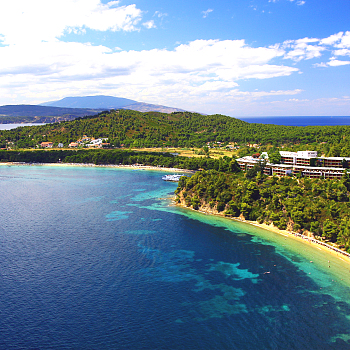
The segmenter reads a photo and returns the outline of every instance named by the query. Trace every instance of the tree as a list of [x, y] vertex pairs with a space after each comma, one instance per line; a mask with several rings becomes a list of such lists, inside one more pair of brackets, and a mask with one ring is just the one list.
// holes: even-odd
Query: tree
[[191, 203], [193, 207], [193, 209], [197, 210], [199, 209], [200, 201], [198, 198], [199, 197], [194, 196], [196, 197], [192, 198], [192, 202]]
[[343, 245], [345, 249], [349, 252], [350, 248], [350, 228], [349, 217], [346, 217], [341, 220], [338, 236], [337, 242], [342, 245]]
[[203, 149], [203, 151], [206, 157], [209, 157], [210, 155], [209, 147], [208, 146], [204, 146]]
[[217, 207], [217, 211], [220, 212], [224, 210], [226, 205], [224, 202], [218, 202]]
[[271, 164], [280, 164], [281, 162], [281, 156], [278, 150], [275, 151], [270, 153], [268, 153], [268, 159]]
[[300, 225], [302, 228], [305, 221], [305, 217], [304, 212], [303, 212], [299, 210], [293, 210], [291, 213], [291, 217], [294, 223]]
[[245, 219], [249, 219], [249, 215], [252, 209], [252, 207], [248, 204], [244, 202], [240, 204], [240, 210]]
[[252, 168], [248, 169], [245, 175], [246, 178], [249, 179], [254, 179], [252, 178], [256, 177], [257, 173], [258, 173], [259, 169], [258, 165], [254, 165]]
[[349, 173], [345, 170], [344, 169], [344, 173], [342, 177], [341, 181], [345, 187], [346, 187], [349, 192], [350, 188], [350, 178]]
[[335, 242], [337, 238], [338, 230], [338, 226], [332, 221], [328, 219], [325, 221], [323, 225], [323, 237], [333, 242]]
[[256, 200], [260, 198], [260, 195], [259, 190], [256, 183], [254, 182], [249, 182], [246, 188], [246, 196], [251, 200]]

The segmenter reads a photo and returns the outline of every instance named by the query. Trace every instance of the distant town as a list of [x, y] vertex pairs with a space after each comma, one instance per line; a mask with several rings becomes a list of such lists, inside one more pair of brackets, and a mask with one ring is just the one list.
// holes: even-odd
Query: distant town
[[[110, 145], [110, 143], [106, 142], [107, 138], [100, 138], [96, 139], [88, 137], [89, 136], [84, 135], [82, 138], [77, 140], [77, 141], [69, 143], [68, 147], [71, 148], [83, 147], [88, 148], [108, 148]], [[41, 142], [40, 147], [43, 148], [53, 148], [54, 144], [53, 142]], [[58, 148], [63, 148], [65, 144], [61, 143], [59, 143], [55, 146]]]

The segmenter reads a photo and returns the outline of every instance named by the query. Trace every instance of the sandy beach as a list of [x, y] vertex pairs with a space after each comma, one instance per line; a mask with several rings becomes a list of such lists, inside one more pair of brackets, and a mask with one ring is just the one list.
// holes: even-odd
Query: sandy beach
[[235, 221], [255, 226], [260, 228], [286, 237], [287, 238], [293, 239], [313, 247], [313, 248], [321, 250], [349, 264], [350, 264], [350, 254], [340, 249], [329, 244], [311, 237], [306, 236], [296, 232], [278, 229], [277, 227], [272, 224], [269, 225], [265, 224], [260, 224], [256, 221], [243, 220], [242, 218], [236, 217], [228, 217], [222, 214], [218, 213], [214, 213], [203, 210], [195, 210], [184, 205], [183, 204], [175, 203], [175, 197], [174, 200], [174, 205], [177, 205], [187, 209], [202, 213], [201, 214], [218, 216], [226, 219]]
[[350, 264], [350, 254], [319, 240], [298, 233], [293, 231], [281, 230], [274, 226], [273, 225], [261, 224], [255, 221], [242, 220], [238, 218], [233, 218], [233, 220], [240, 221], [252, 225], [256, 226], [269, 231], [283, 235], [289, 238], [295, 239], [302, 242], [306, 244], [312, 245], [316, 248], [322, 250], [339, 258], [345, 261]]
[[135, 169], [142, 170], [163, 171], [173, 173], [185, 173], [194, 174], [196, 171], [191, 170], [176, 168], [170, 168], [158, 166], [151, 166], [136, 164], [130, 165], [126, 165], [118, 164], [120, 165], [108, 164], [104, 164], [98, 165], [90, 163], [87, 164], [83, 163], [37, 163], [7, 162], [1, 163], [0, 161], [0, 165], [7, 166], [55, 166], [57, 167], [62, 166], [81, 167], [114, 168], [118, 168]]

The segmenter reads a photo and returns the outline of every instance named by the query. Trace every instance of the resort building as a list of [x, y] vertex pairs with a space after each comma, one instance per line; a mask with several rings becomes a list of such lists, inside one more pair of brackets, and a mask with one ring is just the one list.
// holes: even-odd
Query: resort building
[[292, 165], [284, 164], [269, 164], [266, 168], [270, 170], [265, 172], [266, 173], [270, 172], [270, 173], [266, 175], [269, 175], [283, 176], [292, 175], [293, 168]]
[[350, 158], [333, 157], [330, 157], [321, 159], [319, 160], [323, 162], [323, 166], [328, 167], [349, 167], [350, 159]]
[[274, 175], [279, 176], [286, 176], [288, 175], [301, 176], [313, 178], [340, 179], [350, 166], [350, 158], [336, 157], [317, 157], [317, 151], [304, 151], [292, 152], [280, 151], [281, 159], [281, 164], [272, 164], [268, 162], [268, 154], [264, 151], [259, 158], [248, 156], [237, 159], [238, 164], [243, 172], [252, 168], [256, 165], [265, 161], [264, 174], [270, 176]]
[[317, 158], [317, 152], [315, 151], [300, 151], [296, 152], [280, 151], [281, 158], [281, 162], [284, 164], [305, 165], [310, 165], [311, 158], [312, 159]]

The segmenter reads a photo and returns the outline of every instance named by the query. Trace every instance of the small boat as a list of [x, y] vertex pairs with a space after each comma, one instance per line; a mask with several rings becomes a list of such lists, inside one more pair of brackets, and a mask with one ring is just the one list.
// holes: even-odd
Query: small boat
[[175, 174], [173, 175], [166, 175], [162, 177], [162, 180], [167, 181], [178, 182], [182, 176], [185, 176], [183, 175]]

